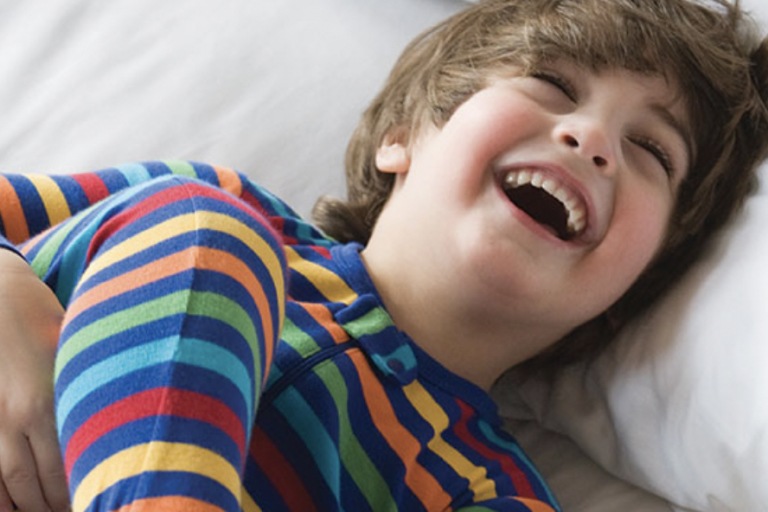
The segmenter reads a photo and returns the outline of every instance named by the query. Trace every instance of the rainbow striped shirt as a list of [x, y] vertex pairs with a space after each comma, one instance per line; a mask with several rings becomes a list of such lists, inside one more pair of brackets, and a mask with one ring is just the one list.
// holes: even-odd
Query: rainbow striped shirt
[[[439, 510], [548, 512], [561, 510], [550, 490], [515, 440], [504, 431], [494, 403], [485, 392], [443, 368], [394, 325], [362, 263], [359, 244], [337, 244], [304, 221], [284, 203], [232, 170], [189, 162], [151, 162], [68, 176], [0, 175], [0, 229], [15, 244], [44, 233], [21, 247], [42, 277], [57, 258], [55, 241], [65, 237], [45, 230], [51, 224], [72, 240], [72, 233], [103, 217], [92, 212], [124, 192], [135, 198], [144, 187], [160, 198], [173, 194], [178, 184], [162, 189], [149, 187], [169, 175], [190, 177], [183, 187], [226, 189], [231, 204], [245, 203], [277, 239], [278, 253], [287, 262], [287, 294], [278, 342], [273, 348], [263, 386], [241, 416], [256, 419], [246, 429], [247, 453], [241, 459], [231, 456], [240, 487], [225, 485], [211, 466], [153, 473], [167, 483], [145, 496], [120, 497], [119, 486], [142, 476], [104, 475], [108, 471], [120, 473], [126, 465], [106, 464], [119, 450], [105, 441], [118, 423], [107, 419], [94, 432], [91, 419], [109, 407], [138, 422], [131, 397], [154, 389], [110, 389], [109, 401], [76, 422], [70, 419], [89, 398], [85, 390], [77, 401], [72, 390], [105, 362], [80, 363], [76, 376], [67, 375], [67, 367], [57, 373], [57, 415], [71, 491], [78, 510], [115, 510], [129, 503], [174, 496], [179, 510], [349, 511]], [[216, 432], [229, 428], [223, 412], [217, 416], [218, 431], [200, 414], [181, 423], [190, 437], [184, 442], [227, 456], [227, 445]], [[66, 305], [77, 283], [67, 284], [62, 269], [46, 280]], [[224, 384], [207, 393], [214, 408], [228, 400]], [[197, 383], [211, 379], [193, 364], [183, 367]], [[189, 497], [173, 487], [199, 473]], [[90, 327], [109, 315], [96, 301]], [[93, 237], [81, 237], [86, 247], [74, 253], [87, 260]], [[141, 231], [145, 215], [131, 217], [130, 230]], [[38, 255], [45, 243], [54, 245], [43, 266]], [[120, 452], [143, 441], [121, 440]], [[203, 399], [188, 403], [192, 411], [204, 408]], [[116, 368], [133, 365], [126, 352]], [[130, 271], [113, 264], [115, 276]], [[67, 362], [80, 356], [75, 349], [70, 349]], [[209, 504], [213, 509], [191, 504], [195, 500]], [[194, 438], [195, 429], [211, 432]], [[148, 259], [164, 256], [150, 252]], [[170, 281], [162, 286], [183, 286]], [[82, 444], [85, 437], [98, 440]]]

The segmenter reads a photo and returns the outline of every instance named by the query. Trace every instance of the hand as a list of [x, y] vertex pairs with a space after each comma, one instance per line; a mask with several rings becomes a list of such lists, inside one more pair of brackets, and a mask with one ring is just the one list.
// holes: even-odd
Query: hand
[[58, 444], [53, 405], [53, 364], [63, 310], [52, 291], [38, 278], [22, 258], [8, 250], [0, 249], [0, 512], [13, 510], [12, 502], [23, 512], [69, 511], [69, 500], [63, 466]]

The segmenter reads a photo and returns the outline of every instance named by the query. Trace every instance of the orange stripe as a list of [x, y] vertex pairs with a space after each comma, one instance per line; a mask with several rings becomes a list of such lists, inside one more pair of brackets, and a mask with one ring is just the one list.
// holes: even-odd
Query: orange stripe
[[331, 336], [336, 344], [349, 340], [349, 335], [333, 318], [331, 313], [327, 307], [321, 304], [298, 302], [305, 310], [318, 324], [322, 325]]
[[451, 502], [451, 498], [433, 475], [417, 462], [417, 456], [422, 451], [422, 447], [417, 438], [400, 423], [384, 390], [379, 379], [372, 373], [368, 360], [362, 352], [354, 351], [347, 354], [357, 368], [362, 390], [369, 412], [378, 430], [386, 440], [392, 450], [399, 456], [406, 468], [405, 481], [409, 488], [419, 499], [427, 510], [447, 510]]
[[114, 510], [113, 512], [212, 512], [222, 512], [224, 509], [206, 502], [192, 498], [177, 496], [169, 496], [167, 497], [160, 497], [140, 499]]
[[220, 188], [238, 197], [241, 197], [242, 191], [242, 183], [238, 174], [231, 169], [217, 166], [213, 166], [213, 168], [216, 173]]
[[13, 243], [19, 243], [28, 239], [30, 235], [29, 230], [23, 210], [18, 196], [14, 188], [6, 177], [0, 175], [0, 212], [5, 230], [5, 235], [7, 239]]
[[139, 286], [149, 284], [191, 268], [215, 271], [233, 278], [248, 290], [260, 313], [264, 330], [262, 334], [265, 347], [264, 361], [268, 368], [272, 358], [273, 345], [266, 341], [272, 339], [274, 326], [270, 312], [269, 303], [257, 278], [241, 260], [226, 252], [216, 249], [201, 247], [193, 247], [159, 259], [102, 283], [85, 292], [67, 309], [71, 322], [81, 313], [97, 304], [135, 289]]

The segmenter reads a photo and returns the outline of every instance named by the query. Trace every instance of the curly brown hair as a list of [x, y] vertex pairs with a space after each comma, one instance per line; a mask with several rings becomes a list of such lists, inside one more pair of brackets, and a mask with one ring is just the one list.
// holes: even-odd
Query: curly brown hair
[[764, 158], [768, 144], [768, 44], [737, 2], [681, 0], [486, 0], [466, 9], [417, 37], [403, 52], [382, 89], [365, 112], [348, 145], [346, 164], [348, 200], [322, 198], [312, 212], [319, 226], [337, 240], [366, 243], [393, 186], [393, 174], [377, 171], [374, 154], [388, 133], [403, 129], [412, 142], [426, 122], [441, 127], [464, 101], [487, 85], [487, 81], [504, 69], [516, 69], [528, 74], [548, 62], [564, 59], [596, 71], [615, 68], [664, 77], [679, 85], [686, 103], [696, 149], [687, 177], [681, 185], [665, 243], [654, 261], [619, 301], [603, 314], [581, 326], [527, 364], [531, 368], [551, 368], [597, 354], [623, 326], [669, 290], [699, 256], [714, 234], [732, 218], [752, 189], [756, 164]]

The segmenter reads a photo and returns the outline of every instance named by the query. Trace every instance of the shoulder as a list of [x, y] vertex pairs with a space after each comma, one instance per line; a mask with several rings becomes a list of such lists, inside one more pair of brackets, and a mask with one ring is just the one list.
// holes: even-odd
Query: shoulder
[[162, 162], [162, 166], [169, 168], [173, 174], [185, 174], [192, 178], [198, 179], [231, 193], [247, 204], [263, 217], [280, 236], [286, 246], [303, 245], [329, 247], [335, 243], [332, 239], [311, 223], [303, 218], [289, 205], [283, 200], [252, 179], [249, 175], [233, 168], [197, 162]]

